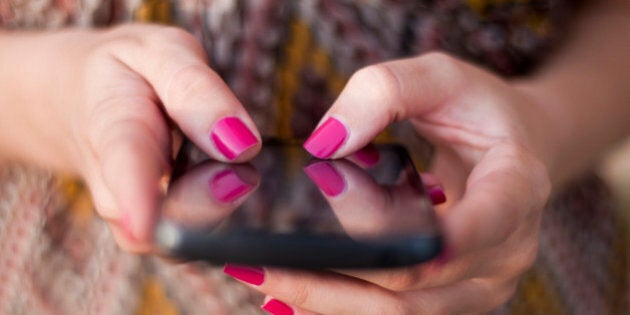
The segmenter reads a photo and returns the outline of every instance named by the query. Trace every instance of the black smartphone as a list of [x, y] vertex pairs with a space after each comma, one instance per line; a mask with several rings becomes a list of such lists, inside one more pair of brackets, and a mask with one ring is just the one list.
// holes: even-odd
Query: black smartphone
[[442, 245], [440, 230], [430, 201], [424, 190], [419, 176], [406, 150], [401, 145], [389, 144], [371, 145], [346, 158], [337, 160], [319, 160], [309, 155], [298, 143], [266, 139], [261, 152], [248, 164], [228, 164], [212, 160], [188, 144], [181, 151], [176, 161], [156, 231], [156, 241], [166, 255], [182, 260], [199, 260], [219, 264], [230, 263], [247, 265], [310, 269], [349, 268], [392, 268], [422, 263], [438, 255]]

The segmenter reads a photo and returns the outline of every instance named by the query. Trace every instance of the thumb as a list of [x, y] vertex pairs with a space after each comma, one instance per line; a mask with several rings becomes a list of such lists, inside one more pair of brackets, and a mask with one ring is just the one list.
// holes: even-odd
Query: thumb
[[318, 158], [336, 158], [348, 155], [366, 145], [391, 123], [426, 114], [445, 102], [456, 93], [460, 93], [465, 82], [462, 62], [442, 53], [430, 53], [423, 56], [378, 64], [361, 69], [353, 75], [336, 101], [326, 114], [314, 132], [304, 144], [304, 148]]
[[108, 218], [115, 232], [122, 229], [124, 237], [115, 234], [117, 240], [124, 240], [123, 248], [145, 248], [151, 243], [155, 219], [162, 194], [159, 181], [169, 170], [170, 139], [165, 121], [159, 109], [151, 100], [136, 97], [100, 104], [99, 117], [93, 125], [89, 137], [96, 161], [91, 173], [99, 179], [90, 179], [92, 192], [99, 212], [102, 216]]

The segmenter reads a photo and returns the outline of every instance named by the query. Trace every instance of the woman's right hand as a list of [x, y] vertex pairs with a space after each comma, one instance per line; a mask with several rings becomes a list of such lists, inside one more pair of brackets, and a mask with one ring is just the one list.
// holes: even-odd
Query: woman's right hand
[[19, 140], [12, 148], [11, 141], [0, 137], [0, 150], [14, 149], [18, 157], [80, 174], [88, 184], [98, 213], [108, 222], [118, 244], [128, 251], [147, 252], [151, 246], [153, 224], [161, 195], [160, 179], [169, 172], [172, 149], [172, 121], [200, 148], [216, 160], [240, 162], [251, 158], [260, 150], [260, 136], [252, 120], [224, 82], [207, 64], [204, 50], [192, 35], [178, 28], [149, 25], [125, 25], [110, 30], [100, 31], [65, 31], [41, 34], [0, 34], [0, 41], [13, 45], [0, 49], [0, 66], [14, 58], [22, 64], [0, 76], [0, 82], [13, 76], [12, 89], [0, 99], [0, 110], [5, 117], [21, 121], [15, 127]]

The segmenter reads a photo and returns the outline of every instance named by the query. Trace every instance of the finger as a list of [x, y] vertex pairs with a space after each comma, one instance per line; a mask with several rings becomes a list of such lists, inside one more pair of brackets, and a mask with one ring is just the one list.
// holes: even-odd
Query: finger
[[550, 192], [550, 184], [544, 166], [529, 154], [527, 150], [511, 145], [497, 145], [488, 151], [469, 176], [465, 193], [461, 200], [456, 203], [444, 213], [443, 219], [446, 241], [456, 255], [497, 245], [505, 241], [510, 235], [514, 233], [528, 215], [539, 215]]
[[432, 174], [428, 173], [420, 173], [421, 180], [423, 184], [425, 190], [431, 201], [433, 205], [439, 205], [445, 203], [447, 199], [441, 182], [438, 177]]
[[407, 306], [404, 300], [388, 291], [362, 281], [333, 273], [321, 273], [302, 271], [293, 271], [226, 265], [224, 271], [229, 275], [252, 286], [258, 290], [275, 298], [289, 305], [321, 314], [383, 314], [398, 313], [391, 310], [408, 310], [402, 314], [415, 314]]
[[[87, 171], [94, 178], [90, 181], [96, 185], [95, 202], [96, 206], [103, 205], [109, 208], [102, 210], [107, 217], [117, 219], [137, 243], [150, 243], [152, 228], [161, 195], [161, 179], [169, 171], [170, 151], [170, 137], [162, 114], [150, 97], [129, 95], [115, 97], [105, 98], [95, 105], [90, 117], [90, 131], [87, 137], [94, 156], [95, 164], [90, 168], [99, 170]], [[122, 78], [123, 84], [138, 85], [138, 80], [131, 75]]]
[[517, 282], [517, 278], [485, 278], [471, 279], [440, 287], [396, 294], [365, 282], [333, 273], [319, 273], [303, 271], [291, 271], [271, 269], [251, 268], [239, 269], [243, 267], [227, 265], [225, 272], [241, 281], [249, 284], [256, 289], [281, 301], [294, 309], [299, 308], [322, 314], [454, 314], [487, 312], [503, 304], [514, 292]]
[[117, 244], [125, 251], [133, 253], [149, 253], [152, 247], [149, 243], [139, 242], [123, 224], [123, 215], [118, 205], [115, 197], [110, 190], [105, 181], [99, 168], [97, 167], [92, 167], [84, 174], [91, 193], [94, 205], [99, 215], [108, 225], [112, 233]]
[[241, 104], [220, 77], [207, 65], [202, 47], [191, 34], [177, 28], [145, 27], [147, 36], [139, 45], [136, 41], [125, 42], [112, 53], [130, 68], [139, 73], [152, 85], [163, 104], [166, 111], [188, 137], [213, 158], [224, 161], [242, 161], [252, 158], [261, 148], [260, 136], [253, 122]]
[[116, 243], [123, 250], [132, 253], [136, 253], [140, 254], [149, 253], [153, 251], [153, 246], [151, 243], [143, 242], [138, 242], [138, 240], [128, 232], [127, 228], [124, 227], [121, 222], [117, 221], [108, 221], [108, 225]]
[[255, 169], [249, 165], [243, 164], [226, 164], [209, 161], [190, 170], [171, 185], [163, 203], [162, 214], [164, 219], [181, 224], [188, 228], [199, 228], [211, 226], [227, 216], [230, 212], [241, 204], [255, 190], [259, 183], [259, 176]]
[[446, 286], [405, 293], [405, 300], [411, 305], [410, 308], [414, 310], [413, 314], [482, 314], [495, 309], [507, 301], [513, 294], [516, 288], [517, 283], [517, 279], [511, 279], [507, 280], [499, 279], [483, 279], [471, 279], [459, 282]]
[[316, 315], [316, 313], [305, 310], [297, 307], [291, 306], [281, 301], [270, 296], [266, 296], [263, 305], [260, 307], [265, 311], [274, 315]]
[[377, 136], [386, 126], [393, 122], [422, 115], [433, 110], [439, 105], [446, 102], [455, 92], [462, 93], [466, 84], [471, 84], [465, 78], [465, 66], [451, 57], [438, 53], [433, 53], [414, 58], [384, 63], [364, 68], [353, 75], [336, 101], [304, 145], [305, 149], [318, 158], [335, 158], [348, 155], [364, 146]]
[[165, 157], [167, 153], [154, 142], [148, 141], [149, 136], [141, 125], [131, 122], [118, 122], [113, 126], [116, 130], [109, 136], [110, 140], [103, 145], [104, 151], [100, 156], [103, 176], [109, 189], [115, 197], [116, 201], [122, 212], [122, 224], [138, 242], [147, 242], [151, 241], [152, 230], [161, 195], [160, 182], [161, 178], [168, 172], [169, 166]]
[[499, 250], [493, 248], [492, 250], [480, 251], [473, 253], [469, 253], [461, 257], [452, 258], [451, 260], [446, 260], [441, 257], [431, 261], [419, 265], [383, 270], [335, 270], [339, 273], [369, 282], [389, 290], [399, 292], [438, 287], [485, 275], [489, 272], [496, 274], [500, 274], [506, 270], [497, 268], [496, 260], [505, 259], [506, 249]]
[[385, 270], [338, 270], [337, 272], [363, 280], [393, 291], [406, 291], [438, 287], [474, 278], [489, 277], [516, 278], [532, 266], [537, 255], [537, 229], [534, 225], [539, 222], [534, 218], [527, 219], [523, 224], [502, 243], [497, 246], [470, 251], [456, 256], [451, 255], [448, 248], [435, 260], [416, 266]]

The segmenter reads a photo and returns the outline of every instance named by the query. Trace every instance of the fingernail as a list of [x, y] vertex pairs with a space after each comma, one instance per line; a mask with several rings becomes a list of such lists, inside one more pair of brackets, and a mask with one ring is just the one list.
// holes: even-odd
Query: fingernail
[[371, 143], [366, 146], [360, 150], [354, 153], [353, 156], [358, 161], [363, 164], [364, 167], [371, 167], [375, 165], [379, 162], [380, 158], [380, 153], [374, 144]]
[[233, 160], [249, 148], [257, 144], [258, 140], [254, 135], [240, 119], [235, 117], [227, 117], [218, 121], [215, 125], [211, 134], [211, 138], [219, 151], [229, 160]]
[[427, 193], [428, 193], [429, 197], [430, 198], [433, 205], [438, 205], [443, 203], [446, 202], [446, 197], [442, 189], [438, 187], [434, 187], [434, 188], [429, 189]]
[[245, 266], [241, 266], [226, 264], [224, 267], [224, 273], [231, 276], [236, 279], [256, 286], [261, 285], [264, 281], [264, 272], [262, 268], [256, 267]]
[[246, 194], [252, 190], [253, 186], [243, 180], [231, 169], [227, 169], [218, 173], [210, 180], [209, 184], [211, 193], [216, 200], [225, 203], [231, 202]]
[[309, 165], [304, 168], [304, 171], [307, 175], [318, 187], [323, 193], [330, 197], [335, 197], [342, 193], [345, 189], [345, 182], [342, 176], [329, 161], [321, 161]]
[[328, 158], [334, 154], [347, 138], [348, 132], [345, 126], [338, 120], [332, 117], [316, 129], [313, 133], [306, 141], [303, 146], [306, 150], [314, 156], [323, 159]]
[[265, 303], [262, 307], [262, 309], [274, 315], [293, 315], [294, 313], [293, 309], [291, 307], [284, 303], [276, 299], [272, 299]]

